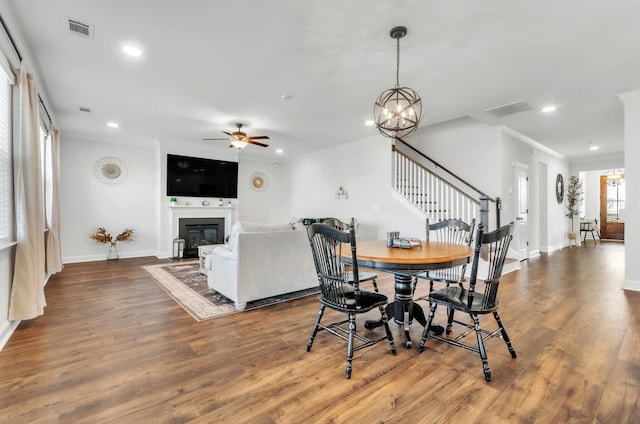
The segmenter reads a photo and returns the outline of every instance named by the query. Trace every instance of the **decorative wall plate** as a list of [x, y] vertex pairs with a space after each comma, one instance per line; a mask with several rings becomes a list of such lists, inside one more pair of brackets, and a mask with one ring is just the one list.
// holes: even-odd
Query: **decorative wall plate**
[[94, 163], [93, 172], [97, 179], [106, 184], [117, 184], [123, 181], [127, 176], [128, 172], [125, 164], [117, 158], [111, 157], [103, 157]]
[[251, 175], [250, 180], [250, 184], [253, 189], [257, 191], [264, 191], [268, 186], [268, 179], [267, 175], [262, 172], [255, 172]]
[[564, 196], [564, 182], [563, 177], [561, 174], [557, 174], [556, 183], [556, 198], [558, 203], [560, 204], [563, 202]]

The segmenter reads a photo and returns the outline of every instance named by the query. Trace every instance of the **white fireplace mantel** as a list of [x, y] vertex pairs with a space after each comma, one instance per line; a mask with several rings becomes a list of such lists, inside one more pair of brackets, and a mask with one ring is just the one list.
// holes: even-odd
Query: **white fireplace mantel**
[[168, 206], [171, 213], [171, 237], [173, 238], [178, 236], [179, 230], [179, 219], [184, 218], [224, 218], [225, 222], [225, 237], [230, 234], [233, 219], [236, 208], [235, 206], [189, 206], [177, 205], [175, 206]]

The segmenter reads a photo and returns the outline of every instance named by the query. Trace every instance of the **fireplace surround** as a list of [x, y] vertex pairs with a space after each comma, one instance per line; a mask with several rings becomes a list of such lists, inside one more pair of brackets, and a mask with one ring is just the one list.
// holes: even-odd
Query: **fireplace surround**
[[[163, 244], [166, 246], [165, 257], [171, 257], [172, 246], [174, 238], [180, 237], [180, 227], [179, 220], [186, 218], [203, 218], [205, 219], [218, 218], [224, 219], [223, 224], [219, 224], [219, 228], [215, 237], [224, 237], [230, 233], [232, 224], [237, 220], [237, 208], [235, 205], [223, 206], [206, 206], [184, 205], [170, 205], [166, 207], [170, 212], [169, 221], [169, 225], [165, 233], [165, 241]], [[193, 257], [197, 257], [197, 247], [195, 253]], [[223, 227], [223, 231], [219, 230]]]
[[178, 221], [179, 230], [178, 234], [181, 239], [185, 240], [184, 254], [184, 258], [193, 258], [198, 257], [198, 247], [206, 245], [223, 244], [225, 236], [225, 218], [214, 218], [208, 217], [206, 218], [180, 218]]

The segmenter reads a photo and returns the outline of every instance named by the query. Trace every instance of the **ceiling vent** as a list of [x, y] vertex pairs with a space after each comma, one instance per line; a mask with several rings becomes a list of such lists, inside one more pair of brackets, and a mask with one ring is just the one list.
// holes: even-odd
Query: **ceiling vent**
[[77, 20], [72, 19], [68, 19], [69, 31], [73, 34], [81, 36], [85, 38], [93, 39], [94, 29], [93, 25], [84, 23]]
[[91, 108], [87, 107], [79, 107], [79, 110], [83, 112], [88, 112], [90, 113], [92, 111]]
[[488, 109], [484, 110], [496, 117], [502, 117], [513, 114], [526, 111], [533, 110], [533, 108], [527, 103], [523, 101], [516, 102], [493, 108]]

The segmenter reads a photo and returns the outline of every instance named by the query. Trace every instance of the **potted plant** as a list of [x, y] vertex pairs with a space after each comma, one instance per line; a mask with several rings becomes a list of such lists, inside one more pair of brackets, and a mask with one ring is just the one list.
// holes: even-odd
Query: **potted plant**
[[571, 240], [575, 240], [577, 236], [574, 227], [574, 217], [579, 215], [578, 203], [581, 199], [582, 193], [582, 181], [576, 176], [570, 176], [569, 183], [567, 189], [567, 212], [566, 216], [570, 219], [571, 223], [571, 229], [568, 233], [568, 238]]
[[175, 197], [171, 197], [170, 202], [171, 206], [175, 206], [177, 203], [177, 198]]

